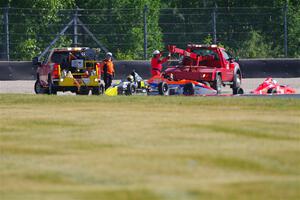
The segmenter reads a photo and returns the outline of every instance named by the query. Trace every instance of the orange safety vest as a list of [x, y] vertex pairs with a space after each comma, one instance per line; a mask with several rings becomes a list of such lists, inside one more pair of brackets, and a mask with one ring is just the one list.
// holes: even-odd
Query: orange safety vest
[[106, 74], [105, 73], [112, 75], [114, 75], [115, 71], [114, 69], [114, 65], [112, 61], [110, 60], [104, 59], [106, 60], [103, 60], [100, 66], [102, 73]]

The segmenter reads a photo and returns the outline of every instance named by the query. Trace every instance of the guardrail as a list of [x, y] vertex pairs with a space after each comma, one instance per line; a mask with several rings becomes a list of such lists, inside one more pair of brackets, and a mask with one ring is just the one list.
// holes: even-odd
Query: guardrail
[[[281, 78], [285, 78], [300, 77], [300, 59], [242, 59], [239, 61], [244, 78], [261, 78], [268, 77]], [[9, 62], [5, 61], [0, 61], [0, 80], [34, 80], [36, 75], [36, 70], [31, 61], [13, 61]], [[150, 77], [150, 61], [114, 61], [115, 65], [116, 75], [115, 79], [123, 79], [130, 73], [134, 70], [146, 79]], [[176, 64], [176, 62], [171, 64]]]

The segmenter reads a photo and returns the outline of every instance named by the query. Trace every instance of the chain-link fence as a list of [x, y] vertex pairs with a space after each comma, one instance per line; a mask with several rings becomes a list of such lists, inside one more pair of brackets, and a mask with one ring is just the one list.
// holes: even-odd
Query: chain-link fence
[[[162, 49], [169, 44], [174, 44], [183, 48], [188, 43], [218, 43], [232, 50], [242, 57], [284, 57], [289, 55], [289, 38], [292, 36], [287, 33], [289, 23], [286, 8], [265, 7], [261, 8], [203, 8], [187, 9], [183, 8], [177, 9], [172, 8], [161, 9], [156, 21], [152, 9], [143, 9], [81, 9], [52, 11], [45, 9], [17, 8], [0, 8], [1, 37], [0, 44], [0, 60], [27, 60], [44, 51], [55, 38], [57, 42], [51, 47], [72, 46], [80, 46], [100, 48], [105, 51], [112, 51], [117, 59], [148, 59], [154, 49], [158, 48]], [[300, 51], [295, 53], [300, 56]]]

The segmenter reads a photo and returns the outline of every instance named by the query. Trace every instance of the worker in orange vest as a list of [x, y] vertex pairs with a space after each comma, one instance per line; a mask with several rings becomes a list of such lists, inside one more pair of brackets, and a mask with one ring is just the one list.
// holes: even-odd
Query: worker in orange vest
[[105, 85], [105, 90], [111, 86], [113, 78], [114, 78], [115, 74], [114, 65], [112, 61], [112, 53], [110, 52], [109, 51], [106, 55], [106, 57], [102, 62], [100, 66], [102, 72]]
[[151, 71], [152, 77], [155, 76], [159, 75], [159, 76], [161, 75], [162, 67], [163, 67], [162, 64], [168, 61], [168, 60], [171, 56], [170, 54], [166, 57], [162, 59], [161, 58], [161, 52], [158, 50], [156, 50], [153, 52], [153, 56], [151, 60]]

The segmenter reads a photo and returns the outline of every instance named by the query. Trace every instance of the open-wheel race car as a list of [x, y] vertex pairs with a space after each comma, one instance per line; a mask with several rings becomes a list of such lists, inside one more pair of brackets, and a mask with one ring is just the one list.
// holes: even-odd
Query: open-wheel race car
[[127, 76], [126, 80], [121, 80], [121, 81], [114, 84], [109, 88], [105, 91], [105, 94], [109, 96], [124, 95], [132, 95], [143, 94], [147, 94], [147, 88], [148, 88], [147, 84], [139, 74], [134, 71], [132, 73]]
[[100, 65], [96, 60], [96, 52], [94, 49], [86, 48], [75, 47], [73, 48], [69, 47], [67, 48], [56, 48], [51, 50], [47, 58], [43, 63], [39, 62], [38, 58], [33, 58], [33, 65], [37, 65], [37, 78], [35, 83], [34, 88], [36, 94], [57, 94], [58, 90], [63, 92], [68, 91], [74, 92], [77, 94], [87, 95], [91, 91], [93, 95], [99, 95], [104, 93], [104, 87], [100, 79], [101, 76]]
[[268, 78], [264, 80], [255, 90], [251, 91], [252, 94], [261, 94], [265, 95], [270, 94], [294, 94], [296, 93], [295, 89], [290, 87], [286, 85], [280, 85], [277, 81], [272, 78]]
[[165, 77], [159, 76], [155, 76], [148, 80], [148, 95], [184, 95], [188, 96], [197, 95], [213, 95], [218, 94], [216, 90], [210, 87], [205, 84], [195, 81], [191, 80], [174, 80], [172, 76], [165, 75]]

